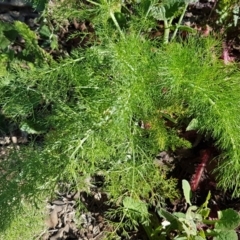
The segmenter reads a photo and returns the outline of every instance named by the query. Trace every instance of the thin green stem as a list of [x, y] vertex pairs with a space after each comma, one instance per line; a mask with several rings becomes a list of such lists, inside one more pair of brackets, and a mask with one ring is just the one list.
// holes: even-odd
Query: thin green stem
[[41, 72], [41, 76], [43, 74], [45, 75], [50, 73], [54, 71], [56, 71], [68, 65], [71, 65], [77, 62], [81, 61], [86, 57], [82, 57], [75, 59], [67, 62], [55, 68], [51, 68], [50, 70]]
[[170, 28], [167, 20], [164, 20], [164, 33], [163, 40], [163, 44], [168, 44], [169, 40]]
[[202, 220], [204, 224], [213, 225], [219, 221], [217, 220], [212, 220], [204, 219]]
[[182, 21], [188, 6], [188, 3], [186, 3], [182, 13], [179, 19], [178, 23], [174, 32], [172, 36], [170, 41], [172, 42], [175, 38], [178, 31], [180, 25]]
[[[151, 5], [150, 5], [147, 12], [144, 17], [144, 24], [151, 10]], [[143, 28], [143, 23], [138, 33], [138, 37], [140, 35]]]
[[125, 36], [120, 27], [115, 17], [113, 12], [110, 10], [110, 15], [113, 21], [119, 32], [123, 39], [125, 39]]
[[88, 0], [86, 1], [94, 5], [100, 6], [102, 5], [98, 3], [90, 0]]

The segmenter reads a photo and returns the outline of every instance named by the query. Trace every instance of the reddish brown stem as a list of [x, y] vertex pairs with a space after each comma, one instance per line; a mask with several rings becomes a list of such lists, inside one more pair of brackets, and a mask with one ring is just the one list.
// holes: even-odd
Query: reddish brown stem
[[234, 58], [232, 57], [230, 57], [229, 53], [229, 49], [228, 49], [226, 41], [225, 43], [224, 41], [222, 45], [223, 47], [222, 54], [221, 58], [223, 59], [225, 65], [226, 65], [234, 61]]
[[198, 187], [203, 173], [206, 167], [207, 162], [208, 162], [211, 157], [211, 149], [206, 149], [201, 152], [201, 158], [200, 156], [201, 161], [199, 165], [197, 167], [195, 173], [192, 177], [190, 184], [191, 185], [191, 189], [192, 191], [196, 191]]

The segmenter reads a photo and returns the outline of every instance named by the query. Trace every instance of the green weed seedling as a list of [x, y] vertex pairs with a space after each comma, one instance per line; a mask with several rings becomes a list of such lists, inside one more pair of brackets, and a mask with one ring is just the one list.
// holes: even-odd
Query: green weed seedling
[[[200, 240], [207, 239], [207, 237], [213, 237], [214, 240], [220, 240], [238, 239], [235, 229], [240, 225], [240, 216], [234, 209], [229, 209], [218, 211], [218, 218], [214, 220], [208, 219], [210, 212], [210, 208], [208, 207], [208, 203], [211, 196], [210, 192], [209, 192], [205, 201], [200, 207], [192, 205], [190, 200], [191, 196], [191, 192], [189, 183], [183, 179], [182, 184], [184, 196], [186, 201], [189, 206], [186, 213], [179, 212], [171, 213], [162, 208], [157, 211], [159, 216], [165, 219], [162, 223], [151, 235], [155, 237], [156, 233], [161, 235], [159, 239], [166, 239], [167, 235], [170, 239], [183, 240]], [[174, 236], [172, 235], [173, 231], [177, 234]]]
[[[160, 21], [164, 21], [164, 32], [163, 43], [166, 44], [169, 42], [169, 38], [170, 39], [172, 42], [175, 38], [178, 31], [179, 30], [183, 30], [189, 32], [195, 32], [195, 30], [194, 29], [187, 26], [181, 25], [184, 16], [189, 4], [195, 2], [195, 0], [187, 0], [189, 1], [183, 0], [174, 0], [172, 1], [161, 1], [161, 3], [157, 3], [151, 7], [151, 13], [154, 18]], [[177, 17], [179, 17], [178, 23], [174, 25], [172, 24], [173, 20]], [[170, 37], [170, 29], [174, 30], [173, 35], [172, 33], [171, 40]]]

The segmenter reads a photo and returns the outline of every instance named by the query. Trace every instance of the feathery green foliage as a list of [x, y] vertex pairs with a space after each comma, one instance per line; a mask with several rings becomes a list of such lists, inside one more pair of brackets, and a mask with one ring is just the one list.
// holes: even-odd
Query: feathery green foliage
[[[157, 74], [156, 68], [157, 62], [153, 64], [154, 54], [151, 50], [152, 45], [131, 35], [128, 41], [110, 42], [105, 46], [94, 46], [84, 51], [78, 50], [70, 57], [57, 64], [53, 63], [50, 68], [33, 68], [30, 75], [29, 70], [17, 72], [14, 78], [8, 84], [2, 88], [1, 98], [5, 100], [1, 110], [7, 117], [17, 119], [20, 126], [24, 121], [31, 121], [36, 124], [40, 121], [49, 130], [45, 137], [44, 146], [39, 149], [35, 147], [24, 152], [23, 158], [19, 152], [19, 161], [16, 167], [20, 168], [19, 173], [13, 168], [7, 170], [16, 173], [7, 182], [4, 174], [5, 184], [1, 186], [2, 203], [6, 203], [10, 196], [9, 189], [19, 189], [11, 192], [11, 198], [20, 200], [20, 196], [36, 196], [43, 190], [48, 191], [60, 180], [72, 180], [81, 185], [85, 178], [101, 170], [106, 179], [106, 190], [111, 198], [116, 199], [124, 195], [137, 199], [145, 198], [152, 192], [152, 201], [169, 197], [173, 199], [176, 195], [174, 188], [176, 182], [171, 179], [166, 179], [166, 171], [158, 170], [152, 162], [158, 151], [167, 148], [174, 148], [178, 137], [174, 132], [168, 133], [162, 121], [157, 122], [158, 103], [153, 100], [159, 95], [154, 91]], [[148, 131], [140, 127], [140, 122], [151, 120], [156, 131]], [[24, 102], [20, 105], [19, 96], [24, 96]], [[14, 95], [9, 100], [9, 93], [15, 91]], [[52, 109], [46, 114], [47, 105]], [[20, 180], [25, 183], [19, 185]], [[183, 141], [182, 145], [188, 144]]]
[[[186, 118], [190, 121], [194, 118], [198, 120], [199, 130], [203, 133], [212, 135], [217, 144], [224, 154], [224, 159], [219, 162], [219, 184], [225, 188], [235, 188], [235, 196], [239, 195], [239, 188], [237, 176], [239, 151], [237, 147], [239, 143], [238, 128], [238, 70], [233, 67], [224, 67], [214, 55], [214, 51], [218, 44], [210, 39], [190, 39], [184, 43], [173, 43], [157, 50], [152, 43], [130, 35], [125, 39], [114, 42], [110, 41], [105, 45], [96, 45], [88, 49], [73, 52], [72, 57], [63, 60], [55, 66], [39, 69], [35, 68], [31, 71], [20, 71], [21, 78], [15, 77], [14, 81], [2, 89], [1, 98], [6, 100], [10, 92], [17, 91], [14, 95], [17, 99], [6, 101], [2, 108], [3, 113], [10, 117], [19, 118], [20, 123], [25, 120], [40, 121], [45, 124], [45, 128], [50, 129], [45, 137], [44, 146], [39, 149], [33, 147], [34, 155], [32, 151], [24, 152], [24, 159], [19, 155], [20, 176], [15, 170], [11, 180], [2, 186], [1, 192], [3, 196], [1, 202], [7, 201], [9, 194], [5, 188], [9, 189], [18, 188], [11, 192], [12, 198], [16, 198], [15, 194], [29, 196], [36, 195], [43, 190], [49, 190], [57, 182], [64, 179], [73, 180], [79, 185], [88, 176], [100, 171], [105, 177], [105, 188], [113, 199], [117, 199], [122, 196], [130, 196], [134, 199], [146, 198], [151, 191], [153, 197], [152, 201], [176, 196], [173, 190], [175, 185], [172, 179], [166, 179], [164, 171], [157, 169], [153, 163], [154, 156], [161, 150], [190, 145], [179, 139], [176, 132], [165, 125], [164, 111], [171, 114], [168, 110], [177, 106], [182, 111], [175, 111], [176, 119]], [[17, 101], [20, 93], [28, 102], [22, 111], [15, 107], [19, 105]], [[151, 129], [142, 129], [139, 124], [142, 121], [150, 124]], [[46, 114], [46, 107], [50, 106], [51, 110]], [[35, 97], [31, 98], [31, 90]], [[19, 181], [25, 181], [19, 186]], [[18, 84], [22, 88], [15, 88]], [[45, 108], [38, 107], [45, 104]]]
[[239, 85], [238, 80], [239, 76], [239, 72], [236, 66], [225, 67], [216, 59], [214, 51], [216, 44], [210, 39], [204, 39], [196, 40], [190, 39], [188, 43], [174, 43], [166, 47], [168, 54], [163, 54], [166, 50], [160, 53], [163, 59], [161, 60], [169, 67], [165, 68], [160, 67], [161, 72], [164, 76], [164, 82], [162, 86], [168, 90], [163, 96], [169, 104], [176, 104], [177, 101], [181, 105], [186, 107], [186, 113], [189, 118], [197, 118], [199, 125], [199, 131], [208, 134], [214, 138], [218, 147], [223, 150], [223, 155], [219, 159], [218, 175], [219, 181], [219, 185], [226, 189], [234, 189], [234, 195], [239, 196], [239, 184], [237, 171], [239, 171], [239, 143], [240, 143], [238, 122], [240, 117], [238, 113], [239, 103]]
[[[144, 14], [143, 21], [133, 17], [133, 24], [122, 27], [116, 17], [116, 12], [123, 14], [127, 20], [128, 14], [123, 11], [124, 4], [117, 5], [118, 9], [114, 8], [118, 2], [100, 1], [88, 1], [90, 5], [88, 12], [94, 4], [93, 16], [101, 20], [94, 30], [98, 40], [86, 49], [75, 49], [68, 57], [55, 61], [39, 47], [35, 34], [22, 23], [16, 22], [13, 29], [25, 39], [26, 49], [27, 58], [10, 61], [7, 54], [2, 61], [8, 62], [8, 68], [1, 70], [0, 79], [1, 114], [20, 127], [31, 127], [33, 132], [44, 133], [42, 142], [23, 147], [9, 155], [8, 161], [1, 162], [1, 168], [4, 173], [0, 177], [0, 216], [0, 228], [4, 229], [18, 212], [18, 208], [23, 198], [35, 201], [45, 192], [54, 191], [58, 182], [63, 181], [73, 182], [78, 188], [82, 188], [86, 178], [100, 172], [104, 179], [104, 189], [112, 202], [118, 200], [123, 206], [117, 214], [122, 218], [134, 216], [128, 223], [128, 228], [148, 221], [149, 214], [138, 215], [129, 211], [129, 200], [135, 206], [139, 205], [143, 209], [158, 200], [161, 206], [166, 198], [174, 199], [177, 195], [175, 180], [166, 178], [167, 170], [161, 167], [156, 167], [153, 160], [159, 151], [191, 147], [190, 143], [178, 137], [178, 129], [183, 120], [186, 126], [194, 119], [198, 124], [198, 130], [203, 134], [212, 136], [218, 148], [222, 150], [217, 170], [220, 186], [226, 189], [234, 189], [234, 196], [240, 196], [238, 173], [240, 169], [239, 159], [240, 155], [239, 118], [239, 71], [235, 65], [225, 66], [217, 59], [219, 42], [211, 38], [189, 38], [184, 42], [174, 42], [163, 46], [138, 33], [144, 29], [137, 23], [142, 22], [148, 26], [148, 13], [141, 4], [135, 7], [137, 14]], [[173, 126], [169, 127], [167, 123], [170, 119]]]

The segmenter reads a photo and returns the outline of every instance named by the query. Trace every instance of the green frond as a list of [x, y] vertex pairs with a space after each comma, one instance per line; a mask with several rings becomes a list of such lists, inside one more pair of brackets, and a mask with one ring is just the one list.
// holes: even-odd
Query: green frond
[[[209, 39], [202, 39], [198, 40], [190, 39], [186, 44], [174, 43], [159, 51], [158, 58], [163, 66], [159, 66], [159, 85], [167, 90], [162, 96], [168, 103], [168, 105], [178, 102], [178, 104], [187, 109], [186, 113], [190, 119], [195, 117], [198, 121], [200, 132], [211, 135], [215, 140], [216, 145], [228, 156], [219, 161], [219, 165], [218, 170], [223, 174], [219, 174], [219, 185], [225, 188], [239, 188], [239, 182], [237, 178], [233, 177], [239, 170], [239, 148], [240, 144], [239, 127], [240, 116], [238, 112], [240, 104], [239, 97], [239, 71], [233, 66], [228, 68], [223, 66], [221, 62], [217, 60], [215, 56], [216, 42]], [[240, 195], [235, 190], [234, 195]], [[167, 51], [168, 54], [163, 54]]]
[[34, 31], [30, 30], [28, 26], [24, 23], [19, 21], [15, 21], [14, 23], [15, 29], [23, 38], [25, 41], [25, 45], [26, 43], [25, 50], [22, 52], [26, 55], [30, 53], [34, 56], [35, 62], [37, 62], [39, 64], [43, 61], [47, 61], [52, 60], [49, 54], [45, 52], [42, 48], [40, 48], [38, 44], [37, 37]]

